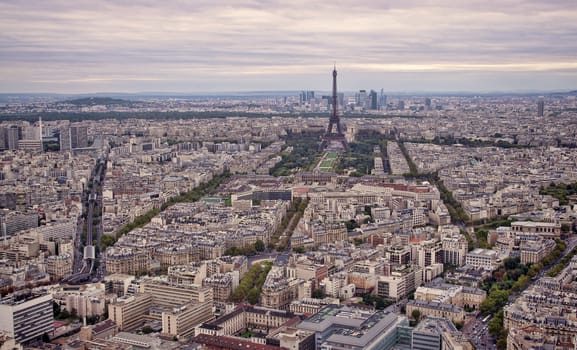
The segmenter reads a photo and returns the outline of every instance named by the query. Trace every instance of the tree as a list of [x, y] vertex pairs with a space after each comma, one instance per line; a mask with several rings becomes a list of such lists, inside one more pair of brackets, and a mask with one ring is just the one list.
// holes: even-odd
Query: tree
[[62, 309], [59, 315], [60, 320], [61, 319], [66, 319], [70, 317], [70, 316], [69, 312], [65, 309]]
[[260, 293], [259, 289], [255, 288], [252, 288], [248, 293], [247, 298], [248, 302], [252, 305], [258, 304]]
[[263, 241], [259, 239], [254, 243], [254, 247], [256, 251], [261, 252], [265, 250], [265, 245]]
[[101, 250], [104, 251], [105, 251], [107, 247], [112, 246], [116, 241], [116, 240], [113, 236], [104, 234], [106, 235], [102, 235], [101, 240]]
[[519, 266], [520, 262], [520, 258], [508, 258], [504, 260], [504, 265], [507, 270], [513, 270], [517, 268]]
[[385, 309], [388, 305], [382, 297], [378, 296], [377, 296], [373, 299], [375, 300], [374, 303], [375, 307], [377, 310], [381, 310]]
[[521, 275], [517, 281], [513, 284], [512, 289], [513, 291], [518, 292], [523, 290], [528, 285], [530, 281], [528, 276], [526, 275]]
[[95, 316], [91, 316], [87, 317], [86, 321], [88, 325], [93, 325], [99, 322], [100, 321], [100, 317], [96, 315]]
[[142, 332], [145, 334], [149, 334], [153, 332], [153, 330], [151, 326], [150, 325], [146, 325], [142, 328]]
[[347, 231], [351, 231], [355, 229], [356, 228], [360, 227], [358, 223], [353, 219], [350, 220], [345, 222], [346, 228], [347, 226]]
[[420, 311], [417, 309], [413, 309], [413, 311], [411, 313], [412, 318], [418, 323], [421, 315]]
[[52, 302], [53, 312], [53, 316], [56, 320], [57, 319], [60, 317], [61, 309], [59, 304], [54, 301]]
[[313, 291], [311, 297], [317, 299], [322, 299], [326, 297], [326, 295], [322, 289], [318, 288]]
[[294, 253], [303, 254], [305, 252], [305, 248], [301, 246], [297, 246], [299, 247], [292, 248], [292, 249]]
[[480, 311], [484, 314], [489, 314], [498, 312], [508, 301], [509, 293], [507, 290], [502, 290], [497, 287], [493, 286], [487, 298], [481, 303], [480, 307]]
[[501, 335], [497, 341], [497, 348], [500, 350], [506, 350], [507, 348], [507, 341], [508, 329], [504, 329]]

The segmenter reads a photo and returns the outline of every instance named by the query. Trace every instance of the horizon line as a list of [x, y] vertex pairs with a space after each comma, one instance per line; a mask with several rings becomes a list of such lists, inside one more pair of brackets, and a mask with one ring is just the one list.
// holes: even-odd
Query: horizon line
[[[262, 90], [214, 91], [123, 91], [79, 92], [0, 92], [0, 95], [51, 95], [56, 96], [69, 95], [76, 96], [99, 95], [132, 95], [136, 96], [143, 95], [158, 95], [162, 96], [179, 95], [183, 96], [192, 95], [221, 95], [225, 96], [239, 94], [256, 94], [271, 93], [275, 94], [288, 93], [298, 93], [304, 91], [314, 91], [330, 93], [332, 90], [324, 89], [308, 89], [277, 90]], [[455, 94], [460, 95], [465, 94], [469, 95], [474, 94], [533, 94], [544, 93], [548, 94], [561, 93], [570, 93], [577, 92], [577, 87], [571, 89], [567, 88], [557, 89], [546, 89], [542, 90], [536, 89], [487, 90], [441, 90], [437, 91], [425, 90], [383, 90], [383, 93], [390, 94], [424, 94], [431, 95], [438, 94], [442, 95], [451, 94]], [[363, 90], [368, 91], [374, 90], [378, 92], [383, 89], [360, 89], [358, 90], [344, 90], [340, 93], [356, 93]]]

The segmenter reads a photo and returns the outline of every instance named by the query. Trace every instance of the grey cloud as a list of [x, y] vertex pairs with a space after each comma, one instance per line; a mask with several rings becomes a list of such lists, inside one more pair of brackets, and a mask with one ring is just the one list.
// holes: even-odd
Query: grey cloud
[[[116, 77], [122, 86], [140, 78], [165, 79], [166, 83], [202, 77], [212, 85], [232, 83], [222, 76], [227, 72], [250, 75], [252, 84], [277, 82], [279, 89], [299, 76], [303, 86], [313, 83], [319, 68], [336, 60], [346, 67], [364, 67], [348, 72], [370, 79], [363, 71], [372, 71], [374, 76], [391, 73], [391, 67], [407, 66], [407, 70], [427, 71], [429, 65], [446, 71], [448, 83], [455, 80], [450, 67], [473, 70], [505, 70], [507, 64], [519, 65], [517, 69], [563, 71], [566, 78], [575, 68], [570, 64], [577, 55], [577, 49], [573, 44], [577, 38], [577, 13], [573, 1], [554, 0], [452, 1], [448, 0], [362, 1], [339, 0], [312, 4], [307, 1], [254, 0], [241, 2], [230, 0], [163, 1], [141, 0], [70, 1], [30, 0], [25, 2], [0, 0], [0, 90], [7, 91], [16, 85], [26, 87], [26, 81], [80, 81], [84, 77]], [[552, 75], [566, 84], [570, 79]], [[95, 87], [77, 83], [78, 89]]]

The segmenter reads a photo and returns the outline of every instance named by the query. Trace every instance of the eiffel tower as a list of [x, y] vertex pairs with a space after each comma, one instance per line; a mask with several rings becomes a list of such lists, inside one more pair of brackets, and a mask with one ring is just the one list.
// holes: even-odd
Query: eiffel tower
[[[323, 136], [321, 144], [321, 149], [327, 148], [332, 143], [339, 143], [345, 151], [347, 149], [347, 145], [346, 141], [340, 121], [338, 113], [337, 83], [337, 75], [336, 64], [332, 74], [333, 76], [332, 103], [332, 112], [329, 120], [329, 124], [326, 132]], [[336, 124], [336, 133], [332, 131]]]

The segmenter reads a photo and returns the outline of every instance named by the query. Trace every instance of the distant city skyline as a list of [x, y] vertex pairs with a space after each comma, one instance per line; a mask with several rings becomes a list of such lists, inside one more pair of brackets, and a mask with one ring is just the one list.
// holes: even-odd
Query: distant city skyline
[[472, 1], [441, 0], [433, 2], [415, 0], [403, 1], [365, 1], [361, 3], [345, 0], [311, 4], [302, 0], [287, 2], [272, 0], [243, 1], [241, 5], [231, 0], [166, 1], [159, 3], [148, 0], [137, 1], [109, 0], [96, 3], [90, 1], [36, 0], [21, 2], [0, 0], [0, 93], [44, 93], [149, 92], [153, 91], [190, 93], [231, 91], [330, 90], [330, 75], [335, 62], [339, 73], [339, 90], [382, 89], [386, 91], [455, 92], [577, 90], [577, 46], [577, 9], [571, 0], [538, 0]]

